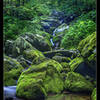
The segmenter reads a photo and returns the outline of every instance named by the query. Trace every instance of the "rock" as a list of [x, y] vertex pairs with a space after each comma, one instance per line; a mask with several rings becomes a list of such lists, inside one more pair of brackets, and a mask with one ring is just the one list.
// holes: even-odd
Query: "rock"
[[52, 57], [52, 59], [58, 61], [59, 63], [63, 62], [67, 62], [67, 63], [71, 61], [72, 60], [68, 57], [59, 56], [56, 56]]
[[67, 77], [65, 81], [65, 89], [68, 90], [69, 90], [73, 92], [92, 92], [93, 88], [93, 87], [92, 83], [87, 80], [81, 75], [77, 73], [73, 72], [68, 72]]
[[29, 67], [29, 65], [33, 62], [31, 62], [27, 60], [21, 55], [16, 58], [19, 63], [25, 68]]
[[83, 57], [90, 68], [94, 71], [94, 76], [96, 80], [96, 32], [95, 32], [93, 33], [86, 38], [81, 41], [78, 46], [78, 50], [80, 51], [81, 55], [82, 57], [83, 55]]
[[52, 51], [48, 51], [43, 53], [46, 57], [51, 58], [57, 54], [59, 53], [63, 55], [61, 56], [70, 57], [74, 54], [74, 56], [77, 56], [76, 51], [72, 50], [74, 51], [70, 50], [56, 50]]
[[22, 55], [24, 50], [30, 49], [34, 49], [36, 48], [32, 47], [33, 46], [22, 37], [18, 37], [20, 38], [17, 38], [14, 42], [12, 53], [14, 57], [19, 57], [17, 56]]
[[47, 51], [51, 50], [51, 45], [50, 41], [41, 35], [35, 34], [29, 34], [27, 33], [21, 36], [27, 41], [34, 47], [40, 51]]
[[27, 60], [32, 62], [36, 57], [40, 58], [44, 58], [44, 56], [40, 51], [36, 50], [32, 49], [34, 50], [24, 50], [23, 53], [23, 57]]
[[82, 57], [77, 57], [72, 60], [71, 61], [69, 64], [71, 71], [73, 71], [79, 73], [84, 76], [86, 77], [87, 75], [93, 78], [95, 78], [95, 72], [94, 72], [92, 68], [91, 70], [91, 68]]
[[19, 97], [31, 100], [35, 99], [36, 100], [41, 100], [41, 98], [45, 98], [46, 97], [48, 93], [60, 93], [63, 89], [63, 83], [62, 79], [60, 75], [60, 71], [62, 70], [62, 66], [57, 62], [53, 60], [47, 60], [49, 61], [45, 61], [37, 65], [32, 65], [29, 69], [22, 73], [18, 81], [16, 92], [16, 95]]
[[81, 41], [78, 46], [78, 50], [82, 53], [81, 54], [84, 58], [88, 57], [92, 54], [93, 54], [96, 48], [96, 32], [94, 32], [94, 33], [90, 35], [86, 38]]
[[70, 71], [71, 71], [70, 68], [69, 63], [63, 62], [61, 62], [61, 64], [63, 68], [62, 72], [66, 73]]
[[94, 88], [91, 96], [92, 100], [97, 100], [97, 95], [96, 90], [97, 92], [96, 88]]
[[12, 54], [13, 42], [12, 40], [7, 40], [5, 43], [4, 48], [6, 49], [4, 51], [7, 56], [11, 56]]
[[16, 81], [20, 75], [23, 69], [24, 69], [18, 61], [17, 63], [17, 60], [7, 56], [4, 56], [4, 84], [5, 86], [14, 85], [16, 84]]
[[32, 61], [32, 65], [37, 64], [39, 64], [45, 61], [49, 60], [49, 58], [45, 57], [37, 57]]

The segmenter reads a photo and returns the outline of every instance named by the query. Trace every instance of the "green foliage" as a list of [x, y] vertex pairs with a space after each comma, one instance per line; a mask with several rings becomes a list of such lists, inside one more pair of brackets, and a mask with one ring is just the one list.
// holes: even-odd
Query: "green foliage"
[[96, 8], [96, 1], [94, 0], [58, 0], [58, 4], [60, 9], [61, 9], [65, 12], [67, 16], [73, 15], [74, 14], [79, 15], [83, 12], [87, 12]]
[[61, 42], [61, 47], [68, 49], [73, 48], [71, 47], [76, 48], [77, 44], [78, 46], [79, 41], [83, 39], [89, 35], [89, 34], [93, 33], [96, 29], [96, 24], [92, 21], [90, 20], [86, 21], [82, 21], [78, 20], [74, 25], [70, 26], [69, 30], [68, 31], [65, 35]]

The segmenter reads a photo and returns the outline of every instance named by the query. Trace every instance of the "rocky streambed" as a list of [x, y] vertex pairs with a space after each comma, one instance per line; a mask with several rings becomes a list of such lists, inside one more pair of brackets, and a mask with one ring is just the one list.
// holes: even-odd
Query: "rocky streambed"
[[[61, 40], [66, 32], [68, 31], [69, 27], [64, 20], [64, 15], [63, 13], [54, 11], [51, 15], [51, 16], [41, 22], [44, 30], [50, 33], [43, 35], [27, 33], [22, 35], [18, 37], [15, 41], [7, 40], [4, 47], [5, 52], [4, 59], [4, 100], [35, 100], [92, 100], [91, 97], [95, 96], [96, 90], [96, 51], [96, 44], [95, 46], [96, 40], [95, 42], [96, 37], [95, 33], [90, 35], [85, 39], [80, 42], [77, 48], [77, 50], [66, 50], [60, 47]], [[17, 84], [16, 80], [18, 80]], [[91, 42], [94, 41], [93, 43]]]

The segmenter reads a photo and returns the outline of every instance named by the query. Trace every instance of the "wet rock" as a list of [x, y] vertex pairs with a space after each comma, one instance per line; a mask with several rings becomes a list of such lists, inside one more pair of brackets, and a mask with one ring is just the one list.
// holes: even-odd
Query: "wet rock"
[[65, 81], [65, 89], [68, 90], [72, 91], [73, 92], [92, 92], [93, 88], [93, 87], [92, 83], [85, 79], [86, 78], [81, 75], [77, 73], [73, 72], [68, 72], [67, 77]]
[[71, 71], [73, 71], [79, 73], [84, 76], [88, 76], [87, 75], [93, 78], [95, 78], [95, 73], [93, 69], [91, 69], [91, 68], [82, 57], [77, 57], [72, 60], [71, 61], [69, 64], [71, 69]]
[[59, 63], [63, 62], [67, 62], [67, 63], [71, 61], [72, 60], [68, 57], [59, 56], [56, 56], [52, 57], [52, 59], [58, 61]]
[[76, 51], [72, 50], [53, 50], [55, 51], [50, 51], [42, 53], [46, 56], [46, 57], [51, 58], [57, 54], [59, 53], [63, 55], [61, 56], [70, 57], [74, 54], [74, 56], [78, 56], [77, 55]]
[[14, 57], [19, 57], [17, 56], [22, 55], [24, 50], [30, 49], [34, 49], [36, 48], [32, 47], [32, 45], [22, 37], [18, 37], [20, 38], [17, 38], [14, 42], [12, 53]]
[[16, 81], [19, 77], [23, 69], [24, 69], [21, 65], [17, 60], [7, 56], [4, 56], [4, 84], [5, 86], [14, 85], [16, 84]]
[[60, 71], [62, 70], [62, 66], [57, 62], [53, 60], [47, 60], [49, 61], [45, 61], [37, 65], [32, 65], [29, 69], [22, 73], [18, 81], [17, 88], [16, 92], [18, 97], [22, 97], [26, 99], [33, 100], [33, 99], [38, 100], [40, 100], [46, 97], [48, 93], [60, 93], [63, 89], [63, 83], [62, 79], [60, 75]]
[[23, 57], [27, 60], [32, 62], [36, 57], [44, 58], [44, 56], [40, 51], [36, 50], [24, 50], [23, 53]]
[[32, 46], [41, 51], [47, 51], [51, 50], [51, 47], [50, 42], [41, 35], [35, 34], [29, 34], [27, 33], [21, 36], [32, 45]]

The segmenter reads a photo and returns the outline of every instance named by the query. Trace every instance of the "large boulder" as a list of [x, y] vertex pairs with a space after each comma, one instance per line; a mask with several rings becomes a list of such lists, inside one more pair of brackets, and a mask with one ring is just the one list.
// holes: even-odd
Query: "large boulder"
[[30, 33], [32, 34], [29, 33], [27, 33], [21, 36], [27, 41], [34, 47], [40, 51], [47, 51], [51, 50], [51, 46], [50, 41], [41, 35], [35, 34]]
[[68, 72], [67, 77], [65, 81], [65, 89], [73, 92], [92, 92], [93, 88], [93, 87], [92, 83], [87, 80], [81, 75], [77, 73], [73, 72]]
[[14, 85], [16, 84], [16, 79], [17, 81], [19, 77], [24, 68], [23, 68], [19, 62], [17, 60], [7, 56], [4, 56], [4, 84], [5, 86]]
[[79, 73], [84, 76], [86, 77], [89, 76], [93, 78], [95, 78], [95, 72], [88, 64], [84, 59], [83, 57], [78, 57], [74, 58], [74, 59], [70, 61], [69, 65], [72, 72], [73, 71]]
[[32, 47], [32, 45], [22, 37], [17, 38], [15, 41], [14, 41], [12, 53], [14, 57], [19, 57], [17, 56], [22, 55], [24, 50], [30, 49], [34, 49], [36, 48]]
[[19, 97], [31, 100], [40, 100], [44, 98], [46, 96], [47, 96], [48, 93], [60, 93], [63, 89], [64, 86], [62, 85], [64, 85], [62, 79], [60, 75], [60, 71], [62, 70], [62, 66], [57, 62], [53, 60], [47, 60], [49, 61], [45, 61], [37, 65], [33, 65], [27, 70], [22, 73], [18, 81], [16, 92], [16, 95]]
[[94, 32], [94, 33], [90, 35], [84, 39], [80, 42], [77, 49], [78, 49], [83, 57], [86, 58], [88, 57], [95, 52], [96, 52], [96, 32]]

